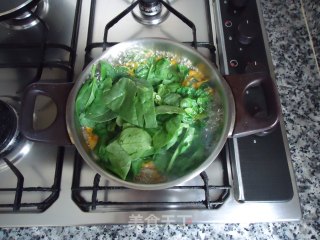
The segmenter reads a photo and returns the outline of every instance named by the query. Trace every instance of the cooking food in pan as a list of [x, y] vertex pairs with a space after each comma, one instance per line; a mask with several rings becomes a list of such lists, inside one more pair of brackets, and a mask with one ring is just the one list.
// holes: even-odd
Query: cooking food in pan
[[93, 152], [97, 162], [102, 168], [124, 180], [140, 183], [158, 183], [177, 178], [184, 175], [198, 166], [211, 154], [214, 135], [220, 136], [219, 129], [222, 123], [223, 116], [219, 96], [207, 77], [201, 71], [201, 66], [194, 66], [186, 59], [180, 59], [176, 56], [159, 52], [146, 51], [142, 54], [131, 55], [121, 59], [116, 63], [110, 63], [106, 60], [101, 60], [91, 67], [91, 72], [77, 94], [75, 107], [77, 116], [87, 145]]

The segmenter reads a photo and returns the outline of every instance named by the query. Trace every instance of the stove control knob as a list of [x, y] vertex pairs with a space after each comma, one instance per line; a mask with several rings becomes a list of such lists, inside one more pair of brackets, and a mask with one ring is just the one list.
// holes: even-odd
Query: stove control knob
[[252, 42], [255, 38], [257, 34], [257, 29], [258, 29], [257, 25], [248, 20], [245, 20], [238, 25], [237, 34], [237, 38], [240, 43], [244, 45], [248, 45], [252, 43]]
[[231, 0], [231, 3], [233, 7], [238, 9], [241, 8], [245, 7], [247, 4], [247, 0]]

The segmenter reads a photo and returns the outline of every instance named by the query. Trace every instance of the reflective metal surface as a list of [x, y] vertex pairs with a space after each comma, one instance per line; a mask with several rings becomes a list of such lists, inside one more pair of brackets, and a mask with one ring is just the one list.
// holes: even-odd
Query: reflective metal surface
[[[71, 197], [72, 193], [75, 147], [67, 148], [64, 157], [61, 184], [61, 190], [58, 200], [48, 209], [40, 214], [32, 207], [28, 213], [13, 213], [11, 208], [0, 211], [0, 226], [4, 227], [21, 226], [61, 226], [107, 224], [130, 224], [134, 217], [141, 217], [142, 223], [147, 223], [145, 219], [153, 215], [158, 223], [168, 224], [168, 219], [173, 223], [240, 223], [287, 221], [299, 221], [301, 217], [299, 199], [287, 142], [283, 120], [280, 119], [294, 192], [294, 197], [290, 201], [274, 202], [242, 202], [237, 201], [240, 184], [232, 177], [235, 170], [232, 166], [228, 154], [225, 159], [218, 158], [208, 168], [207, 173], [211, 182], [221, 184], [224, 173], [228, 175], [231, 188], [230, 195], [220, 209], [180, 209], [175, 206], [170, 210], [166, 210], [151, 208], [145, 211], [134, 207], [130, 209], [124, 205], [114, 207], [100, 208], [90, 212], [83, 212]], [[117, 42], [134, 38], [149, 37], [156, 37], [169, 38], [178, 41], [192, 41], [191, 30], [183, 25], [180, 21], [170, 15], [166, 21], [159, 25], [148, 28], [138, 23], [130, 13], [116, 25], [110, 32], [109, 41]], [[54, 176], [53, 170], [57, 153], [57, 146], [35, 143], [29, 153], [16, 166], [25, 176], [25, 186], [49, 186]], [[75, 1], [58, 0], [50, 2], [50, 10], [47, 17], [50, 24], [49, 41], [54, 42], [68, 42], [73, 15], [73, 6]], [[114, 191], [103, 194], [99, 193], [101, 199], [118, 200], [116, 199], [144, 201], [153, 200], [158, 197], [165, 201], [202, 200], [204, 192], [196, 190], [196, 195], [186, 191], [181, 194], [170, 192], [170, 195], [165, 195], [165, 190], [156, 194], [145, 191], [131, 190], [130, 194]], [[127, 7], [133, 0], [97, 0], [95, 19], [95, 24], [92, 41], [102, 41], [104, 25]], [[175, 0], [170, 1], [173, 7], [180, 10], [194, 22], [197, 27], [198, 41], [209, 41], [206, 27], [200, 27], [209, 25], [204, 15], [205, 5], [203, 0]], [[27, 81], [32, 74], [32, 70], [20, 69], [16, 72], [0, 69], [0, 95], [16, 95], [16, 91], [26, 83], [21, 80], [23, 76]], [[84, 51], [86, 44], [90, 5], [90, 1], [83, 1], [76, 65], [76, 75], [80, 75], [84, 62]], [[223, 23], [219, 16], [219, 6], [216, 1], [210, 1], [210, 10], [212, 14], [213, 28], [213, 39], [219, 41], [217, 55], [223, 60], [224, 53], [223, 40], [221, 30]], [[14, 188], [16, 184], [16, 177], [9, 171], [5, 170], [0, 173], [0, 187]], [[96, 173], [93, 169], [84, 163], [81, 179], [82, 186], [91, 186]], [[27, 194], [23, 195], [23, 202], [42, 201], [49, 193], [43, 192], [39, 195]], [[23, 38], [15, 33], [6, 32], [0, 35], [0, 43], [5, 40], [16, 41]], [[8, 192], [0, 192], [0, 203], [9, 203], [14, 201], [15, 194]], [[22, 56], [5, 54], [0, 51], [0, 61], [7, 59], [21, 60]], [[63, 21], [55, 18], [60, 11], [69, 12], [68, 17], [70, 21]], [[57, 80], [61, 74], [57, 70], [46, 74], [46, 79]], [[102, 177], [100, 183], [109, 186], [119, 186], [118, 183]], [[183, 184], [204, 185], [198, 177], [197, 177]], [[50, 52], [49, 56], [58, 59], [64, 59], [64, 53]], [[228, 62], [221, 60], [219, 68], [224, 74]], [[221, 165], [222, 161], [227, 161], [227, 173], [222, 170]], [[38, 35], [32, 32], [24, 38], [36, 39]], [[89, 192], [84, 191], [82, 196], [88, 200], [91, 196]], [[209, 57], [208, 50], [199, 49], [204, 56]], [[94, 51], [95, 58], [100, 55], [101, 51]], [[210, 193], [210, 198], [216, 198], [215, 193]], [[58, 20], [57, 25], [52, 25], [53, 20]], [[262, 19], [261, 8], [260, 10], [261, 21]]]
[[[72, 183], [72, 175], [68, 170], [73, 168], [73, 163], [74, 149], [68, 149], [65, 155], [64, 170], [60, 196], [56, 203], [44, 213], [38, 214], [12, 214], [0, 219], [1, 226], [28, 226], [32, 225], [37, 226], [65, 226], [80, 225], [103, 224], [133, 224], [132, 219], [136, 216], [140, 215], [143, 222], [146, 223], [145, 219], [152, 215], [156, 217], [158, 223], [166, 224], [168, 214], [175, 223], [186, 223], [187, 218], [189, 223], [240, 223], [287, 221], [296, 221], [300, 219], [301, 215], [300, 210], [296, 207], [300, 204], [298, 198], [294, 197], [291, 201], [285, 202], [275, 202], [271, 203], [267, 202], [253, 202], [241, 203], [235, 200], [233, 191], [222, 207], [217, 210], [207, 210], [177, 209], [173, 207], [172, 210], [161, 210], [151, 209], [149, 210], [129, 209], [125, 206], [121, 206], [117, 208], [101, 209], [90, 212], [83, 212], [75, 204], [70, 197], [70, 187]], [[88, 165], [84, 170], [84, 174], [89, 176], [82, 179], [85, 183], [89, 183], [93, 173]], [[106, 195], [105, 197], [117, 198], [122, 197], [129, 198], [128, 194], [123, 196], [118, 194], [110, 196]], [[167, 197], [161, 196], [169, 201], [175, 200], [177, 195], [172, 195]], [[215, 161], [213, 166], [208, 169], [215, 169], [213, 173], [217, 173], [216, 166], [220, 161]], [[143, 192], [135, 192], [135, 194], [139, 194], [144, 201], [148, 201], [147, 196], [144, 198]], [[107, 182], [111, 185], [118, 185], [113, 182]], [[49, 166], [44, 167], [45, 174]], [[193, 200], [198, 198], [192, 195]], [[296, 188], [294, 195], [297, 196]], [[197, 182], [198, 178], [193, 180]], [[186, 198], [191, 197], [187, 195]], [[131, 198], [136, 196], [129, 196]]]
[[11, 1], [1, 1], [0, 6], [0, 19], [2, 20], [11, 18], [15, 17], [24, 12], [25, 12], [25, 9], [30, 9], [36, 5], [40, 0], [13, 0]]
[[10, 150], [16, 142], [19, 134], [18, 127], [18, 119], [19, 119], [17, 111], [7, 102], [0, 99], [2, 107], [3, 107], [3, 111], [0, 112], [2, 116], [6, 114], [9, 116], [3, 121], [1, 121], [1, 126], [3, 130], [9, 130], [12, 132], [7, 132], [7, 134], [3, 134], [1, 141], [5, 141], [4, 142], [3, 146], [1, 146], [0, 151], [0, 155]]
[[[6, 157], [11, 163], [16, 164], [26, 156], [30, 151], [32, 147], [33, 143], [24, 138], [20, 133], [19, 130], [18, 126], [17, 126], [13, 137], [7, 146], [2, 150], [0, 154], [1, 158]], [[18, 110], [19, 112], [20, 103], [16, 100], [10, 97], [0, 97], [0, 100], [3, 101], [8, 104], [14, 113], [16, 118], [17, 122], [19, 121]], [[0, 171], [8, 170], [8, 166], [5, 162], [1, 160], [0, 163]]]
[[[20, 30], [27, 29], [36, 25], [40, 22], [39, 21], [38, 19], [32, 16], [32, 14], [28, 11], [20, 15], [11, 19], [4, 21], [0, 22], [0, 24], [4, 26], [9, 29], [18, 30]], [[42, 19], [47, 14], [49, 9], [49, 5], [48, 0], [41, 0], [37, 5], [30, 10], [34, 15], [38, 16]]]
[[[157, 8], [156, 6], [156, 10], [150, 13], [146, 12], [144, 8], [139, 4], [139, 6], [135, 7], [132, 12], [133, 17], [140, 23], [147, 25], [156, 25], [161, 23], [167, 19], [169, 15], [169, 11], [164, 7], [160, 4]], [[170, 4], [168, 0], [164, 0], [169, 4]], [[136, 0], [132, 1], [134, 2]]]

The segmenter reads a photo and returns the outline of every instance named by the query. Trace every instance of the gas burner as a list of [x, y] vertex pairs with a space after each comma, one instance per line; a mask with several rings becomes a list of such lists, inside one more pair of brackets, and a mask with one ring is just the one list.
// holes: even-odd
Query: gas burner
[[3, 157], [7, 159], [13, 163], [17, 163], [24, 156], [28, 153], [32, 145], [32, 143], [24, 138], [19, 131], [19, 117], [17, 111], [18, 103], [10, 99], [8, 102], [0, 100], [0, 160], [0, 171], [8, 168], [8, 166], [2, 159]]
[[[156, 0], [140, 0], [139, 5], [139, 7], [134, 8], [132, 12], [133, 15], [136, 20], [141, 23], [145, 25], [156, 25], [161, 23], [165, 20], [166, 20], [169, 14], [169, 12], [166, 8], [165, 11], [162, 7], [162, 3], [160, 1]], [[169, 0], [165, 0], [165, 2], [169, 4]]]
[[6, 103], [2, 101], [0, 101], [0, 154], [4, 153], [10, 150], [16, 141], [18, 137], [18, 116], [16, 111], [11, 106]]
[[147, 1], [149, 0], [141, 0], [139, 4], [139, 8], [142, 14], [148, 16], [154, 16], [160, 13], [162, 9], [162, 5], [159, 1], [155, 0]]
[[4, 26], [9, 29], [18, 30], [20, 30], [27, 29], [36, 25], [39, 23], [39, 20], [33, 16], [37, 16], [42, 19], [48, 13], [49, 5], [48, 0], [40, 0], [39, 3], [31, 8], [27, 9], [26, 8], [24, 12], [7, 20], [0, 22], [0, 24]]

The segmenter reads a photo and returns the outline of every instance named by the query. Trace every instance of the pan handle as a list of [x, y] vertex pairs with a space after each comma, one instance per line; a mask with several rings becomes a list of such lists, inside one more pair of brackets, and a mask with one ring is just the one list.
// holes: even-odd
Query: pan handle
[[[73, 83], [35, 83], [28, 86], [24, 92], [22, 100], [22, 104], [20, 116], [21, 119], [20, 124], [20, 129], [23, 135], [28, 139], [34, 141], [42, 142], [59, 145], [70, 145], [71, 143], [67, 130], [66, 123], [66, 104], [68, 97], [69, 93], [74, 85]], [[48, 128], [40, 130], [35, 130], [33, 127], [33, 116], [36, 98], [40, 95], [44, 95], [50, 97], [57, 106], [57, 113], [56, 117], [54, 121]]]
[[[234, 129], [232, 135], [234, 137], [240, 137], [258, 133], [272, 129], [279, 121], [280, 107], [276, 87], [273, 81], [269, 75], [260, 71], [255, 73], [242, 74], [230, 75], [224, 76], [228, 83], [231, 89], [235, 100], [236, 116], [235, 124]], [[249, 113], [246, 108], [245, 101], [245, 96], [247, 89], [259, 85], [262, 87], [265, 97], [267, 108], [267, 115], [265, 116], [256, 117]]]

